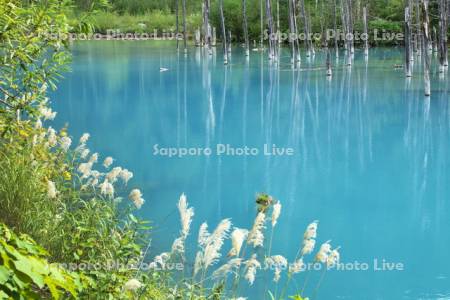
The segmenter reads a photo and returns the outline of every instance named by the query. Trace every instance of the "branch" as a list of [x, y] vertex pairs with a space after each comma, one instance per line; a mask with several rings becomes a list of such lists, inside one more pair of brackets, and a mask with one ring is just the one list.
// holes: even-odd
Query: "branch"
[[0, 98], [0, 103], [4, 104], [5, 105], [10, 108], [14, 108], [12, 105], [5, 101], [1, 99]]

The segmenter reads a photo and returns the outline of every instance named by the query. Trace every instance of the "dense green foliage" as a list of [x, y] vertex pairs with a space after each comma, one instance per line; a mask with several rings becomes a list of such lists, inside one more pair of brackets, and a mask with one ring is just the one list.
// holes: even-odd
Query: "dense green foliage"
[[[0, 0], [0, 49], [2, 62], [0, 66], [0, 148], [0, 222], [7, 225], [0, 227], [0, 298], [29, 299], [55, 298], [128, 299], [135, 297], [137, 292], [144, 295], [162, 295], [164, 288], [154, 283], [155, 277], [150, 273], [142, 274], [136, 271], [148, 243], [149, 225], [133, 217], [133, 211], [145, 202], [136, 188], [130, 193], [132, 201], [125, 201], [122, 197], [128, 195], [128, 182], [133, 173], [119, 167], [110, 168], [109, 164], [94, 170], [99, 154], [88, 155], [90, 151], [87, 147], [88, 134], [83, 135], [76, 147], [71, 148], [72, 140], [65, 128], [57, 131], [50, 127], [46, 128], [42, 122], [53, 119], [57, 115], [48, 107], [47, 90], [48, 86], [56, 88], [56, 82], [66, 68], [70, 56], [65, 47], [64, 35], [69, 28], [65, 14], [69, 9], [66, 3], [58, 0], [38, 1], [12, 1]], [[17, 237], [12, 233], [29, 235], [39, 246], [26, 236]], [[61, 268], [52, 267], [49, 262], [58, 264]]]
[[[77, 10], [90, 6], [85, 3], [89, 2], [91, 6], [103, 7], [103, 10], [93, 15], [92, 19], [97, 31], [103, 33], [108, 29], [118, 29], [124, 32], [140, 32], [144, 31], [151, 32], [155, 30], [175, 31], [176, 9], [176, 0], [169, 1], [153, 0], [134, 0], [130, 1], [110, 0], [107, 5], [93, 5], [98, 0], [75, 0]], [[404, 18], [404, 2], [400, 0], [385, 1], [381, 0], [354, 1], [353, 14], [355, 22], [355, 30], [362, 33], [363, 29], [362, 20], [362, 8], [367, 3], [369, 12], [369, 28], [373, 33], [375, 29], [379, 31], [385, 30], [398, 33], [403, 31], [402, 23]], [[322, 27], [333, 28], [333, 21], [334, 1], [326, 1], [306, 0], [306, 9], [311, 19], [312, 31], [318, 33], [322, 31]], [[233, 39], [243, 41], [242, 0], [224, 0], [224, 11], [227, 28], [232, 31]], [[260, 40], [260, 0], [247, 0], [247, 7], [249, 30], [251, 40]], [[188, 32], [192, 35], [194, 29], [201, 28], [202, 0], [187, 1]], [[279, 12], [277, 10], [276, 1], [272, 1], [273, 13], [275, 20], [279, 14], [281, 32], [288, 32], [288, 9], [286, 1], [279, 1]], [[210, 18], [214, 27], [220, 28], [218, 0], [211, 0]], [[342, 28], [341, 23], [341, 15], [340, 1], [336, 1], [337, 5], [337, 18], [338, 28]], [[181, 15], [182, 1], [179, 0], [179, 13], [181, 25]], [[299, 20], [300, 30], [302, 31], [301, 19]], [[139, 26], [141, 22], [145, 27]], [[373, 43], [373, 36], [370, 37]]]
[[54, 264], [50, 264], [47, 259], [48, 253], [34, 242], [29, 236], [25, 235], [18, 236], [4, 225], [0, 223], [0, 299], [6, 298], [23, 299], [39, 299], [48, 296], [57, 299], [63, 296], [75, 298], [87, 283], [87, 279], [72, 272], [68, 272]]
[[0, 0], [0, 27], [2, 31], [0, 37], [0, 93], [6, 96], [1, 101], [13, 111], [24, 110], [28, 113], [34, 114], [33, 106], [46, 100], [41, 91], [48, 86], [55, 87], [56, 82], [68, 61], [69, 57], [64, 50], [65, 40], [58, 38], [59, 34], [67, 34], [68, 28], [66, 17], [63, 11], [67, 4], [65, 1], [32, 1], [25, 7], [21, 6], [21, 1], [12, 1]]

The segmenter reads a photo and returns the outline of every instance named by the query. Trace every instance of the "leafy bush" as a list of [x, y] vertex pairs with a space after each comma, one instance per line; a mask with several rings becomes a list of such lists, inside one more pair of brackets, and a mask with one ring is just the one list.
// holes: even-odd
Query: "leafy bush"
[[22, 235], [19, 237], [4, 225], [0, 223], [0, 298], [29, 299], [34, 299], [51, 298], [56, 299], [69, 296], [76, 298], [81, 290], [86, 286], [87, 282], [86, 278], [75, 273], [67, 271], [47, 261], [48, 253], [34, 242], [28, 235]]

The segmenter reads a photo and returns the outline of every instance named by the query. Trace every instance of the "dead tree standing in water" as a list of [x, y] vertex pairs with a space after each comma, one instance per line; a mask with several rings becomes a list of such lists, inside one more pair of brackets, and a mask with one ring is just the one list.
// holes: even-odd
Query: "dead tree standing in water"
[[242, 0], [243, 14], [243, 27], [245, 43], [245, 55], [248, 56], [249, 56], [250, 51], [249, 46], [250, 48], [249, 43], [248, 26], [247, 15], [246, 0]]
[[422, 25], [423, 26], [422, 31], [423, 36], [422, 43], [422, 49], [424, 65], [424, 88], [425, 96], [431, 96], [430, 77], [430, 57], [428, 49], [429, 49], [429, 43], [430, 39], [429, 34], [429, 23], [428, 4], [428, 0], [423, 0], [422, 4], [423, 14], [424, 19]]
[[334, 38], [334, 43], [336, 58], [340, 57], [339, 56], [338, 36], [337, 31], [337, 7], [336, 0], [333, 0], [333, 12]]
[[223, 50], [224, 60], [224, 64], [228, 64], [228, 55], [227, 50], [228, 52], [227, 43], [227, 36], [226, 32], [224, 15], [223, 10], [223, 0], [220, 0], [219, 5], [220, 16], [221, 22], [222, 36]]
[[368, 38], [369, 40], [368, 31], [368, 22], [367, 17], [368, 19], [367, 12], [367, 3], [363, 8], [363, 14], [364, 32], [365, 37], [364, 50], [364, 55], [367, 56], [368, 56], [369, 52], [369, 43]]
[[178, 39], [179, 31], [179, 0], [176, 0], [175, 6], [176, 18], [176, 39], [177, 51], [179, 51], [179, 37]]
[[300, 5], [300, 11], [302, 20], [304, 27], [305, 40], [305, 44], [307, 49], [307, 53], [306, 55], [307, 57], [311, 56], [312, 52], [312, 43], [309, 28], [309, 23], [308, 18], [306, 13], [305, 4], [304, 0], [301, 0], [299, 1]]
[[406, 77], [410, 77], [412, 76], [411, 67], [411, 56], [412, 58], [411, 49], [411, 21], [410, 6], [405, 7], [405, 73]]
[[439, 62], [439, 72], [444, 72], [445, 67], [448, 66], [448, 50], [447, 39], [448, 17], [449, 5], [448, 1], [444, 0], [439, 0], [439, 36], [438, 40]]
[[209, 22], [210, 4], [210, 0], [204, 0], [204, 5], [203, 3], [204, 11], [203, 21], [204, 41], [205, 45], [207, 48], [210, 54], [212, 54], [211, 43], [211, 35], [212, 37], [211, 27]]
[[187, 53], [187, 41], [186, 24], [186, 0], [183, 0], [183, 30], [184, 48], [184, 53]]
[[274, 30], [273, 19], [272, 15], [271, 0], [266, 0], [266, 10], [267, 20], [269, 32], [269, 60], [275, 59], [275, 47]]
[[288, 11], [289, 31], [289, 41], [291, 49], [291, 64], [293, 64], [295, 63], [296, 53], [294, 37], [295, 34], [294, 29], [294, 22], [293, 18], [295, 17], [293, 14], [293, 2], [292, 0], [288, 0]]

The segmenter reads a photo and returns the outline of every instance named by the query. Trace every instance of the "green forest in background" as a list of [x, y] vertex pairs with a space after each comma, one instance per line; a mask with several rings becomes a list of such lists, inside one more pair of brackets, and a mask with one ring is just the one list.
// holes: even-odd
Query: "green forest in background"
[[[80, 14], [89, 12], [89, 20], [93, 27], [92, 30], [98, 33], [106, 33], [108, 29], [113, 29], [131, 33], [150, 32], [158, 31], [175, 32], [176, 28], [176, 12], [177, 0], [75, 0], [72, 18], [79, 19]], [[403, 33], [404, 8], [404, 0], [377, 0], [373, 1], [361, 0], [355, 0], [353, 5], [355, 21], [355, 31], [363, 32], [362, 15], [363, 6], [367, 4], [369, 12], [369, 30], [372, 31], [376, 29], [380, 32], [384, 30], [393, 33]], [[321, 20], [324, 20], [324, 27], [333, 28], [333, 5], [334, 1], [306, 0], [306, 9], [311, 18], [313, 32], [321, 33]], [[243, 41], [242, 8], [242, 0], [224, 0], [224, 12], [227, 29], [231, 29], [233, 41]], [[196, 29], [201, 28], [202, 22], [202, 0], [186, 0], [187, 31], [191, 36]], [[247, 0], [247, 9], [249, 25], [250, 40], [260, 40], [260, 0]], [[288, 6], [287, 1], [279, 0], [279, 6], [280, 24], [281, 32], [288, 32]], [[210, 21], [215, 28], [220, 29], [218, 0], [211, 0]], [[337, 22], [340, 28], [340, 1], [336, 0], [338, 8]], [[277, 14], [276, 7], [276, 1], [272, 1], [273, 12], [275, 19]], [[182, 1], [179, 0], [180, 23], [181, 25], [181, 15]]]

